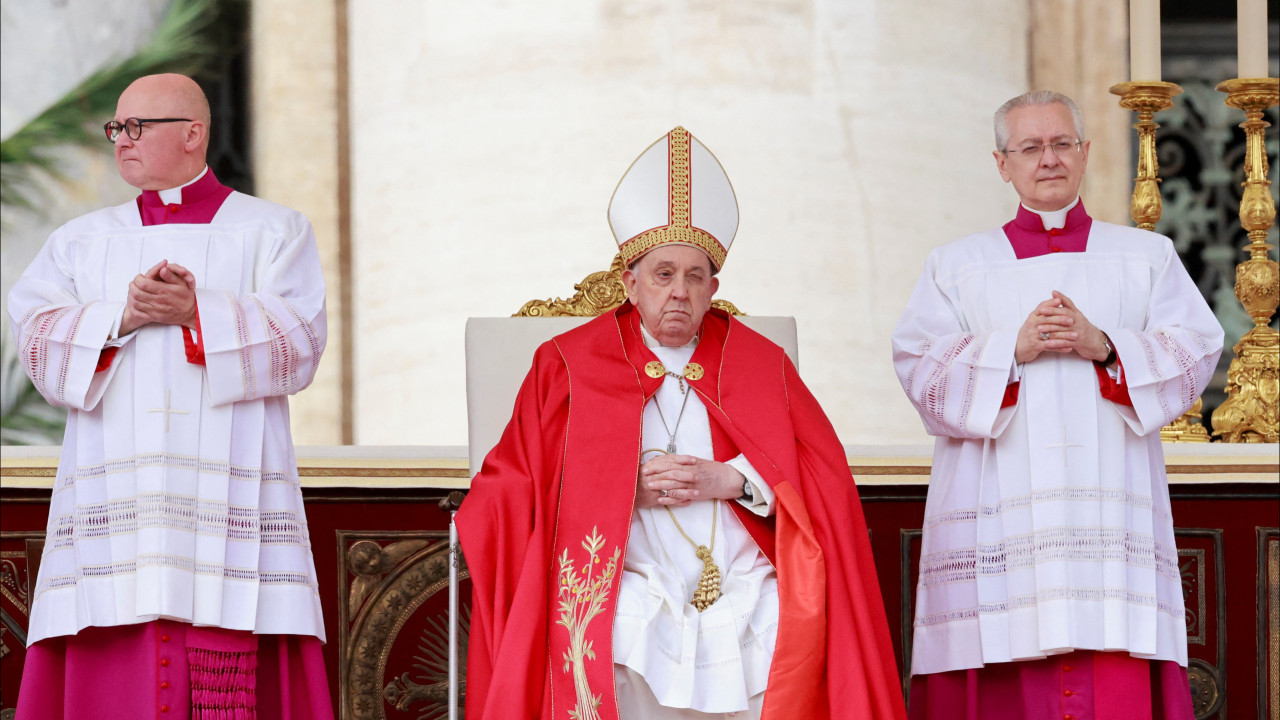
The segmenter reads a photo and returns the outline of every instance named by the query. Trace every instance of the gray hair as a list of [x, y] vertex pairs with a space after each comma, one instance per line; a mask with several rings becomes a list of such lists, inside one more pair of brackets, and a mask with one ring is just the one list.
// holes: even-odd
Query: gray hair
[[1061, 104], [1067, 107], [1071, 114], [1078, 141], [1086, 139], [1082, 114], [1077, 104], [1070, 98], [1058, 92], [1047, 90], [1039, 90], [1025, 93], [1007, 101], [995, 112], [993, 124], [997, 151], [1006, 150], [1011, 135], [1007, 125], [1007, 116], [1014, 108], [1035, 107], [1053, 104]]

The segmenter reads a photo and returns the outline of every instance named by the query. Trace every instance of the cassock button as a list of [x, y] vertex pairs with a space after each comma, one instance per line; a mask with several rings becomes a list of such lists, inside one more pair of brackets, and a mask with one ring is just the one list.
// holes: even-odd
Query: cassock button
[[1065, 672], [1071, 672], [1073, 668], [1069, 665], [1063, 665], [1062, 669], [1064, 673]]
[[160, 665], [163, 667], [168, 667], [170, 663], [169, 659], [167, 658], [162, 658], [160, 661]]
[[170, 685], [168, 681], [162, 681], [159, 686], [161, 690], [166, 690], [168, 689]]
[[168, 713], [170, 709], [168, 705], [162, 705], [160, 708], [160, 712], [164, 713]]
[[170, 640], [170, 636], [166, 634], [165, 634], [160, 637], [161, 642], [168, 643]]
[[1074, 694], [1072, 690], [1068, 689], [1063, 691], [1063, 695], [1067, 697], [1071, 697]]
[[1070, 714], [1067, 714], [1063, 716], [1063, 720], [1074, 720], [1074, 716]]
[[170, 213], [177, 213], [181, 207], [176, 204], [171, 204], [167, 207]]

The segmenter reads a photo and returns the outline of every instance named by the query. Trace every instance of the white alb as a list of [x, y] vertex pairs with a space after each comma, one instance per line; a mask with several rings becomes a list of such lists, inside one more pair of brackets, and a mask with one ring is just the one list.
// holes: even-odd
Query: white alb
[[[231, 193], [211, 223], [143, 226], [134, 201], [77, 218], [57, 230], [12, 290], [8, 306], [16, 339], [34, 385], [50, 403], [69, 408], [68, 422], [51, 503], [47, 538], [30, 615], [29, 641], [75, 633], [87, 626], [125, 625], [165, 618], [258, 633], [325, 635], [290, 431], [286, 396], [310, 384], [326, 341], [324, 286], [312, 227], [300, 213], [247, 195]], [[122, 314], [130, 281], [164, 258], [194, 273], [206, 360], [204, 368], [187, 361], [180, 327], [150, 324], [125, 337], [109, 369], [95, 373], [101, 350]]]
[[[894, 369], [930, 434], [937, 436], [925, 516], [911, 668], [917, 674], [981, 667], [985, 664], [1039, 658], [1076, 649], [1127, 651], [1138, 657], [1187, 663], [1184, 609], [1159, 429], [1189, 408], [1208, 383], [1222, 348], [1224, 332], [1164, 236], [1094, 220], [1085, 253], [1055, 253], [1018, 261], [1002, 230], [967, 236], [933, 251], [893, 335]], [[1108, 334], [1122, 363], [1132, 409], [1100, 397], [1094, 363], [1073, 354], [1046, 353], [1020, 367], [1020, 395], [1014, 407], [1000, 408], [1013, 365], [1016, 336], [1026, 317], [1055, 290], [1065, 293], [1094, 325]]]

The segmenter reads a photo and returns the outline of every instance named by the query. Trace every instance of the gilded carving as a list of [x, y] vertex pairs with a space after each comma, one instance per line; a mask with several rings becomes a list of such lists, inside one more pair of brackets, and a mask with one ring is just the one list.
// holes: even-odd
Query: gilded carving
[[1280, 408], [1276, 402], [1280, 390], [1280, 335], [1268, 325], [1280, 302], [1280, 265], [1269, 257], [1270, 245], [1266, 243], [1266, 236], [1277, 215], [1270, 191], [1269, 166], [1265, 150], [1265, 130], [1271, 125], [1262, 119], [1264, 111], [1280, 102], [1280, 79], [1238, 80], [1218, 84], [1218, 90], [1228, 93], [1226, 104], [1244, 111], [1247, 119], [1240, 125], [1246, 132], [1245, 178], [1239, 216], [1251, 242], [1247, 249], [1251, 256], [1237, 267], [1235, 291], [1237, 297], [1256, 324], [1234, 347], [1235, 355], [1228, 372], [1227, 399], [1213, 412], [1214, 434], [1229, 442], [1257, 442], [1274, 443], [1280, 441]]
[[[356, 720], [386, 720], [386, 708], [421, 703], [428, 706], [415, 708], [424, 718], [438, 713], [437, 696], [442, 697], [430, 671], [435, 665], [430, 657], [416, 657], [430, 682], [423, 684], [413, 682], [406, 672], [396, 673], [390, 682], [386, 681], [388, 657], [404, 625], [426, 600], [448, 586], [450, 552], [445, 532], [406, 532], [358, 533], [339, 531], [341, 571], [349, 594], [340, 602], [340, 630], [339, 647], [341, 687], [340, 717]], [[432, 655], [433, 640], [418, 647], [426, 655]], [[464, 566], [459, 575], [460, 580], [470, 577]]]
[[[415, 677], [427, 682], [421, 683], [414, 680], [408, 671], [392, 678], [383, 689], [383, 696], [390, 705], [403, 712], [411, 712], [411, 706], [425, 704], [429, 707], [426, 712], [418, 716], [419, 720], [434, 720], [445, 717], [448, 711], [448, 636], [447, 615], [432, 618], [428, 623], [429, 627], [422, 633], [418, 647], [420, 654], [414, 656], [414, 668], [419, 671]], [[460, 668], [465, 668], [467, 661], [467, 640], [469, 633], [469, 619], [464, 617], [459, 620], [459, 640], [458, 661]], [[465, 676], [459, 683], [465, 688]]]
[[[1159, 165], [1155, 146], [1158, 124], [1153, 121], [1154, 114], [1174, 106], [1172, 98], [1182, 92], [1182, 88], [1172, 82], [1127, 82], [1110, 87], [1110, 92], [1121, 97], [1119, 105], [1138, 114], [1138, 122], [1132, 126], [1138, 131], [1139, 144], [1137, 170], [1131, 202], [1131, 216], [1138, 228], [1153, 231], [1162, 216], [1162, 200], [1159, 188]], [[1198, 400], [1188, 412], [1161, 430], [1161, 440], [1168, 442], [1209, 442], [1208, 433], [1200, 423], [1202, 402]]]
[[385, 548], [371, 540], [362, 540], [352, 545], [347, 552], [348, 569], [358, 576], [352, 583], [348, 598], [349, 614], [354, 615], [359, 610], [370, 593], [389, 571], [413, 553], [419, 550], [428, 543], [424, 540], [410, 540], [393, 543]]
[[[621, 253], [614, 256], [609, 270], [591, 273], [579, 283], [574, 285], [575, 294], [567, 299], [533, 300], [526, 302], [512, 317], [596, 317], [617, 307], [626, 301], [626, 292], [622, 280], [622, 274], [625, 269]], [[723, 300], [712, 300], [712, 306], [733, 315], [744, 315], [733, 303]]]
[[1131, 82], [1118, 84], [1110, 89], [1112, 93], [1121, 96], [1120, 105], [1138, 114], [1138, 121], [1133, 127], [1138, 131], [1139, 145], [1135, 187], [1131, 200], [1131, 216], [1138, 227], [1152, 231], [1162, 215], [1162, 199], [1159, 191], [1158, 162], [1155, 146], [1155, 136], [1159, 125], [1152, 120], [1154, 113], [1173, 107], [1172, 97], [1183, 92], [1177, 84], [1160, 82], [1140, 83]]
[[1223, 693], [1222, 680], [1216, 667], [1205, 661], [1197, 658], [1189, 660], [1187, 671], [1192, 698], [1194, 717], [1198, 720], [1204, 720], [1213, 716], [1221, 707], [1224, 698]]
[[1280, 340], [1275, 331], [1261, 332], [1255, 326], [1234, 348], [1236, 355], [1229, 368], [1226, 390], [1229, 397], [1214, 412], [1214, 434], [1227, 442], [1251, 442], [1274, 443], [1280, 441], [1280, 431], [1275, 420], [1280, 409], [1277, 401], [1280, 389], [1280, 354], [1276, 353], [1280, 345]]
[[[26, 551], [2, 551], [0, 555], [0, 593], [14, 605], [17, 610], [25, 615], [29, 613], [27, 602], [29, 598], [29, 593], [26, 563]], [[21, 560], [22, 568], [18, 567]]]
[[519, 317], [559, 316], [592, 317], [602, 314], [616, 307], [626, 300], [626, 293], [621, 278], [624, 267], [620, 254], [615, 256], [608, 271], [590, 273], [581, 283], [574, 285], [575, 294], [567, 299], [532, 300], [524, 304], [514, 316]]
[[1200, 422], [1202, 417], [1203, 399], [1197, 399], [1190, 409], [1180, 417], [1161, 429], [1161, 440], [1167, 442], [1202, 442], [1206, 443], [1210, 441], [1208, 432]]
[[1206, 645], [1206, 619], [1207, 612], [1205, 580], [1206, 553], [1203, 548], [1178, 549], [1180, 574], [1183, 594], [1185, 619], [1189, 644]]
[[[570, 635], [569, 649], [563, 653], [563, 673], [572, 671], [577, 705], [568, 713], [571, 720], [600, 720], [598, 709], [602, 702], [600, 692], [593, 693], [586, 672], [586, 661], [598, 659], [590, 641], [586, 639], [586, 632], [592, 620], [604, 610], [620, 556], [620, 548], [615, 546], [612, 555], [601, 568], [601, 552], [607, 540], [595, 528], [580, 544], [589, 555], [579, 572], [567, 546], [559, 559], [558, 586], [558, 602], [559, 616], [556, 623], [566, 628]], [[601, 661], [612, 662], [607, 656]]]
[[1138, 227], [1152, 231], [1162, 216], [1162, 202], [1160, 193], [1158, 188], [1159, 178], [1139, 177], [1135, 179], [1135, 188], [1131, 201], [1131, 215]]

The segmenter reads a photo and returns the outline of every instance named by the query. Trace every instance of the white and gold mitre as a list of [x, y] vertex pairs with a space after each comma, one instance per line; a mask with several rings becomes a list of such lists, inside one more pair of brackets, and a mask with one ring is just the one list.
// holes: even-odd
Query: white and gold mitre
[[706, 147], [682, 127], [676, 127], [645, 150], [632, 164], [615, 189], [609, 208], [609, 222], [618, 245], [624, 265], [629, 265], [646, 253], [661, 245], [680, 244], [696, 247], [708, 255], [717, 271], [722, 267], [738, 226], [738, 208], [732, 186], [720, 163]]

